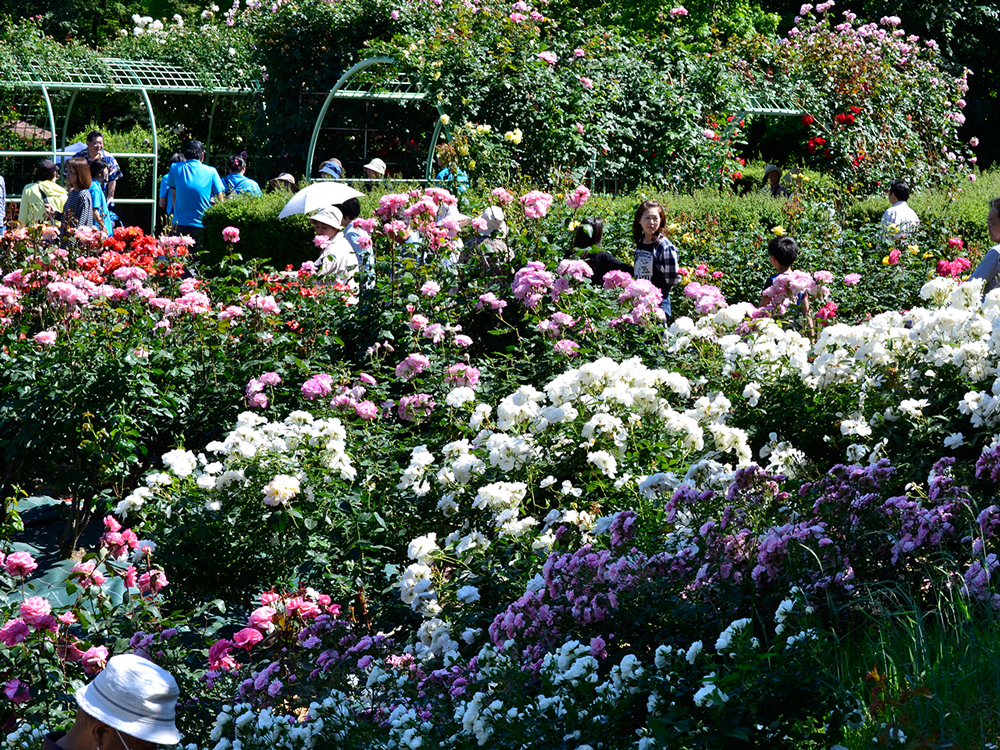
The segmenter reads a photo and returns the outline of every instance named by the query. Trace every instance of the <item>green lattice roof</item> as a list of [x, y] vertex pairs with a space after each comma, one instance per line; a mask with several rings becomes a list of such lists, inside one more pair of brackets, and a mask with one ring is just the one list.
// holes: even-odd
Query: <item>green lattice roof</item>
[[51, 89], [82, 90], [144, 90], [148, 93], [228, 93], [233, 94], [250, 93], [250, 89], [242, 89], [223, 86], [209, 73], [207, 81], [204, 74], [199, 74], [168, 63], [140, 60], [126, 60], [114, 58], [100, 58], [104, 69], [93, 70], [79, 69], [68, 72], [63, 70], [54, 75], [38, 65], [30, 64], [20, 69], [6, 72], [0, 85], [38, 87], [42, 85]]

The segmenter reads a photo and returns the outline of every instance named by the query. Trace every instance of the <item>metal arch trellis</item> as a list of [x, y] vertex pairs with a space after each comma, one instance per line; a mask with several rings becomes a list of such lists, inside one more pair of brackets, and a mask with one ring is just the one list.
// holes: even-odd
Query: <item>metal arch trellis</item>
[[[395, 58], [386, 56], [367, 59], [356, 64], [346, 71], [338, 80], [327, 96], [317, 116], [309, 147], [306, 165], [306, 176], [311, 175], [315, 158], [316, 148], [325, 119], [333, 102], [337, 99], [364, 100], [419, 101], [426, 99], [426, 93], [420, 90], [420, 82], [401, 75], [377, 76], [365, 75], [366, 71], [376, 66], [395, 65]], [[429, 181], [433, 178], [434, 150], [443, 130], [447, 136], [447, 130], [439, 118], [431, 135], [425, 172], [425, 179]]]
[[[212, 96], [212, 113], [209, 118], [209, 130], [205, 148], [210, 149], [214, 113], [220, 96], [247, 96], [257, 93], [255, 89], [223, 86], [213, 74], [199, 74], [168, 63], [144, 60], [129, 60], [117, 58], [101, 58], [101, 65], [92, 70], [82, 69], [51, 75], [40, 65], [31, 63], [12, 71], [5, 71], [0, 80], [0, 90], [38, 90], [45, 104], [45, 116], [49, 129], [50, 148], [44, 151], [0, 150], [0, 157], [51, 157], [54, 161], [65, 154], [70, 119], [78, 94], [82, 92], [137, 92], [143, 101], [152, 134], [152, 153], [116, 153], [115, 157], [152, 159], [152, 185], [150, 198], [118, 199], [120, 203], [149, 204], [151, 209], [151, 227], [155, 225], [159, 178], [158, 169], [158, 154], [159, 138], [151, 95], [178, 94]], [[56, 114], [53, 99], [54, 92], [70, 93], [62, 118], [61, 137], [57, 137]]]

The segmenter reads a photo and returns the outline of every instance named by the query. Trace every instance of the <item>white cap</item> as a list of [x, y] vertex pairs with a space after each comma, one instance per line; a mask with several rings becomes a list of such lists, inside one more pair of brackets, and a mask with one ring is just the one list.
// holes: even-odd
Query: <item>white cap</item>
[[104, 670], [87, 685], [77, 690], [75, 696], [78, 706], [91, 717], [134, 738], [157, 744], [173, 745], [180, 741], [180, 735], [175, 725], [175, 707], [179, 694], [177, 683], [168, 672], [147, 659], [131, 654], [120, 654], [110, 658]]
[[386, 169], [386, 163], [379, 158], [373, 158], [368, 164], [364, 165], [364, 168], [369, 169], [381, 175], [385, 175]]
[[322, 209], [318, 212], [310, 217], [310, 219], [326, 225], [338, 230], [343, 230], [343, 215], [340, 209], [333, 206], [329, 206]]

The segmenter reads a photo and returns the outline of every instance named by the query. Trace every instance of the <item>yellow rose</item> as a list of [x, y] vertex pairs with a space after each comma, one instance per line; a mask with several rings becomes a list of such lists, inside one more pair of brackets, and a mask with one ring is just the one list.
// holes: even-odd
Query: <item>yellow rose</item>
[[682, 241], [685, 243], [692, 243], [695, 241], [695, 237], [690, 233], [685, 233], [682, 237]]
[[776, 236], [784, 236], [786, 233], [785, 229], [781, 226], [777, 226], [772, 229], [773, 234]]
[[919, 248], [916, 246], [908, 246], [907, 249], [910, 254], [915, 255], [919, 252]]
[[803, 175], [801, 179], [802, 179], [803, 182], [807, 182], [811, 180], [810, 179], [808, 176]]
[[882, 265], [887, 266], [889, 265], [889, 257], [885, 255], [882, 259]]
[[929, 259], [933, 257], [932, 253], [928, 252], [926, 252], [922, 255], [922, 259]]
[[572, 221], [568, 226], [568, 231], [572, 232], [576, 230], [580, 225], [580, 221]]
[[475, 169], [476, 165], [476, 161], [474, 160], [470, 160], [468, 164], [469, 169], [471, 170]]
[[447, 126], [450, 122], [450, 118], [451, 117], [446, 114], [442, 114], [439, 119], [440, 119], [441, 124]]
[[672, 223], [667, 227], [667, 231], [670, 233], [674, 233], [678, 231], [680, 229], [680, 225], [676, 223]]

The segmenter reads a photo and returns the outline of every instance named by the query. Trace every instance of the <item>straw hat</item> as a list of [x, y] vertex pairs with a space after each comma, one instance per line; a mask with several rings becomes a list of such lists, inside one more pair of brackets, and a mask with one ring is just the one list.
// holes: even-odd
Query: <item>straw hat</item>
[[92, 682], [78, 690], [75, 695], [78, 705], [84, 712], [101, 722], [132, 737], [156, 744], [172, 745], [180, 741], [180, 735], [175, 725], [175, 707], [179, 694], [177, 683], [168, 672], [146, 659], [133, 654], [120, 654], [109, 659], [105, 668]]

